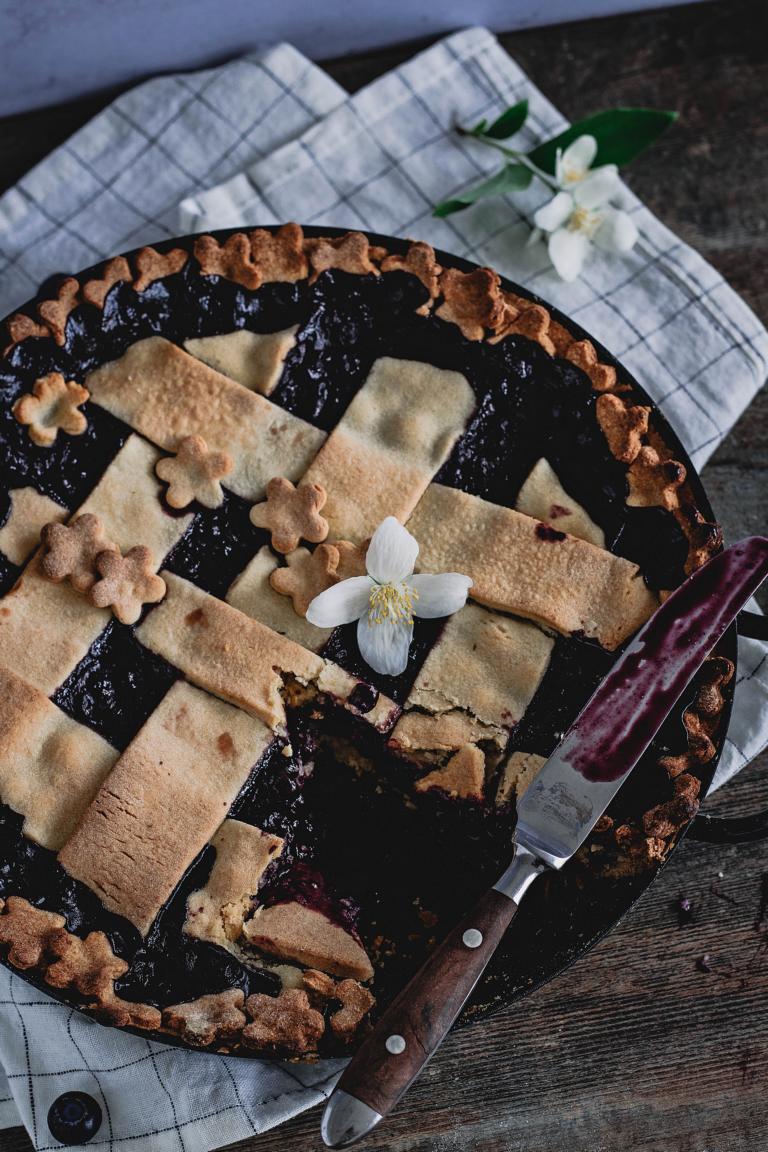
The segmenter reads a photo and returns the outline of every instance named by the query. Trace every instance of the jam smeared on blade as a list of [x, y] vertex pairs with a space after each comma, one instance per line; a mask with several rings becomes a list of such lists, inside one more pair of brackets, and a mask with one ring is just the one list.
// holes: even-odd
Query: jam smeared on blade
[[[665, 601], [623, 654], [611, 676], [598, 687], [582, 717], [577, 720], [560, 749], [561, 758], [589, 781], [616, 781], [626, 774], [638, 760], [691, 678], [748, 599], [768, 576], [768, 538], [751, 537], [729, 548], [702, 567]], [[641, 715], [646, 723], [638, 726], [637, 717]]]

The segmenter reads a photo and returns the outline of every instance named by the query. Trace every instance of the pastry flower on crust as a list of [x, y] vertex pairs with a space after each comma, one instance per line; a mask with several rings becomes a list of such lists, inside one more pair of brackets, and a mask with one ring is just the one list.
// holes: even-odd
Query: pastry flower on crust
[[465, 604], [472, 581], [460, 573], [413, 574], [419, 550], [418, 541], [393, 517], [387, 517], [375, 531], [366, 554], [367, 575], [351, 577], [328, 588], [310, 602], [306, 615], [308, 621], [318, 627], [327, 628], [358, 621], [357, 638], [362, 658], [378, 673], [397, 676], [406, 669], [413, 632], [413, 617], [438, 618], [453, 614]]

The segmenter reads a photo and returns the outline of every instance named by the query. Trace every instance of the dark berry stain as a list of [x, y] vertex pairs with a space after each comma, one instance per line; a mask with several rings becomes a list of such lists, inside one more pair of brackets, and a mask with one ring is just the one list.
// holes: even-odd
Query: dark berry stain
[[543, 541], [550, 542], [559, 542], [566, 539], [566, 534], [543, 523], [537, 523], [535, 530], [536, 536]]

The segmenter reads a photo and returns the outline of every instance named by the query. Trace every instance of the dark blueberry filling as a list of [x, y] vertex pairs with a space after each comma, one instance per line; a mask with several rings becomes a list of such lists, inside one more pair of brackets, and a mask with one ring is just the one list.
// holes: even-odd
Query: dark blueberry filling
[[0, 552], [0, 596], [5, 595], [13, 586], [21, 573], [22, 569], [13, 563]]
[[36, 906], [64, 915], [68, 930], [82, 936], [93, 930], [99, 929], [106, 932], [116, 953], [128, 959], [133, 955], [140, 943], [139, 934], [129, 922], [108, 912], [90, 889], [72, 878], [58, 865], [55, 854], [22, 837], [23, 818], [4, 805], [0, 804], [0, 897], [11, 895], [22, 895]]
[[84, 501], [131, 431], [104, 410], [89, 403], [83, 409], [88, 418], [88, 428], [82, 436], [72, 437], [61, 433], [51, 448], [36, 447], [30, 439], [26, 427], [20, 424], [11, 413], [11, 395], [15, 398], [19, 388], [0, 391], [0, 445], [3, 485], [7, 489], [31, 486], [69, 509], [74, 509]]
[[360, 277], [344, 273], [324, 273], [313, 287], [307, 319], [297, 336], [297, 344], [287, 358], [281, 381], [271, 397], [273, 401], [309, 422], [329, 431], [336, 425], [354, 395], [363, 383], [375, 359], [397, 348], [396, 334], [400, 326], [412, 322], [414, 310], [423, 301], [424, 291], [418, 282], [407, 276]]
[[[218, 277], [202, 277], [192, 259], [181, 273], [156, 283], [140, 296], [126, 283], [111, 289], [102, 312], [80, 305], [70, 317], [64, 349], [47, 340], [28, 340], [13, 351], [0, 378], [0, 448], [4, 489], [30, 484], [72, 510], [82, 503], [131, 431], [96, 405], [87, 405], [88, 430], [82, 437], [59, 436], [53, 449], [36, 448], [11, 413], [12, 402], [40, 376], [54, 370], [81, 381], [94, 366], [122, 355], [132, 342], [159, 333], [176, 342], [245, 327], [267, 333], [295, 325], [300, 329], [272, 401], [327, 431], [335, 426], [379, 355], [418, 359], [465, 374], [477, 396], [477, 409], [437, 480], [510, 507], [535, 461], [545, 455], [565, 488], [603, 529], [610, 548], [638, 563], [652, 588], [672, 588], [682, 580], [687, 544], [672, 516], [661, 510], [626, 508], [626, 469], [612, 458], [596, 421], [591, 383], [573, 364], [552, 358], [521, 336], [495, 346], [465, 340], [455, 326], [414, 315], [426, 292], [417, 279], [402, 273], [362, 277], [327, 271], [313, 284], [269, 284], [253, 293]], [[269, 869], [261, 895], [269, 904], [294, 899], [317, 908], [376, 946], [379, 991], [395, 989], [429, 943], [507, 862], [514, 813], [429, 793], [405, 806], [416, 769], [387, 757], [371, 727], [340, 710], [328, 710], [319, 730], [312, 713], [300, 707], [289, 715], [290, 755], [277, 739], [256, 766], [230, 814], [286, 839], [285, 851]], [[206, 881], [214, 856], [209, 848], [200, 854], [144, 942], [124, 919], [109, 915], [91, 891], [65, 874], [52, 854], [23, 839], [20, 817], [0, 806], [0, 895], [16, 893], [66, 916], [69, 929], [81, 934], [100, 927], [132, 966], [117, 988], [123, 996], [163, 1005], [227, 987], [275, 993], [278, 984], [272, 974], [250, 971], [227, 953], [182, 935], [186, 896]], [[53, 697], [58, 706], [123, 749], [177, 677], [175, 670], [138, 644], [131, 629], [112, 622]], [[248, 503], [229, 493], [219, 509], [196, 508], [193, 523], [165, 561], [166, 567], [220, 597], [268, 537], [250, 524]], [[548, 755], [615, 658], [580, 638], [560, 639], [537, 697], [511, 735], [511, 747]], [[335, 631], [322, 653], [362, 680], [351, 701], [361, 713], [374, 708], [380, 692], [402, 703], [442, 626], [441, 621], [417, 621], [408, 669], [398, 678], [373, 675], [358, 655], [354, 624]], [[378, 767], [373, 772], [343, 764], [322, 732], [349, 742]], [[685, 733], [678, 716], [665, 726], [654, 748], [674, 752], [684, 747]], [[0, 592], [9, 589], [20, 570], [0, 557]], [[656, 787], [651, 758], [647, 772], [634, 775], [632, 788]], [[562, 539], [556, 529], [543, 529], [544, 539]]]
[[233, 987], [242, 988], [246, 996], [258, 992], [277, 994], [280, 987], [279, 980], [274, 974], [247, 968], [226, 951], [215, 945], [189, 937], [182, 932], [188, 895], [205, 885], [215, 857], [213, 849], [207, 847], [188, 871], [171, 900], [162, 911], [146, 938], [134, 953], [129, 971], [115, 986], [118, 993], [126, 999], [163, 1006]]
[[548, 668], [541, 685], [523, 717], [513, 730], [509, 748], [535, 752], [545, 756], [551, 753], [579, 711], [586, 703], [613, 663], [615, 656], [603, 650], [599, 645], [560, 637], [556, 640]]
[[352, 934], [357, 934], [357, 926], [360, 916], [360, 906], [351, 896], [340, 896], [332, 890], [327, 874], [304, 861], [295, 863], [289, 870], [283, 870], [278, 880], [265, 884], [262, 896], [264, 903], [271, 906], [287, 902], [296, 902], [320, 912]]
[[546, 524], [541, 523], [536, 526], [536, 534], [539, 539], [549, 542], [558, 542], [566, 539], [566, 534]]
[[677, 521], [662, 508], [626, 508], [624, 526], [612, 543], [612, 550], [638, 564], [650, 586], [656, 589], [672, 589], [680, 583], [688, 551], [688, 543]]
[[375, 688], [368, 684], [360, 683], [353, 690], [349, 698], [349, 704], [362, 713], [368, 713], [373, 709], [378, 701], [380, 694]]
[[136, 641], [133, 629], [122, 625], [113, 619], [97, 639], [81, 662], [53, 695], [54, 702], [75, 719], [94, 729], [121, 750], [125, 748], [154, 710], [178, 676], [177, 670]]
[[209, 509], [195, 503], [192, 508], [197, 514], [185, 533], [165, 560], [164, 567], [189, 580], [214, 595], [222, 598], [237, 575], [242, 572], [258, 549], [269, 540], [269, 534], [253, 526], [249, 517], [251, 504], [232, 493], [226, 493], [224, 501], [218, 508]]
[[339, 664], [353, 675], [370, 683], [377, 691], [402, 704], [407, 697], [420, 668], [442, 629], [443, 621], [427, 620], [415, 620], [414, 625], [414, 634], [406, 670], [400, 676], [394, 677], [375, 672], [362, 660], [356, 638], [356, 623], [335, 629], [322, 651], [323, 656]]

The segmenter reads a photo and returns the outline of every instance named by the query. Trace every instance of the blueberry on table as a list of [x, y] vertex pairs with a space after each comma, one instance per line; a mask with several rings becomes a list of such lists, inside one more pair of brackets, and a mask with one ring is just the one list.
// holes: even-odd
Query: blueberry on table
[[92, 1139], [99, 1129], [102, 1121], [102, 1110], [97, 1101], [87, 1093], [74, 1091], [62, 1094], [54, 1101], [49, 1110], [47, 1119], [49, 1130], [55, 1139], [64, 1145], [77, 1145], [86, 1143]]

